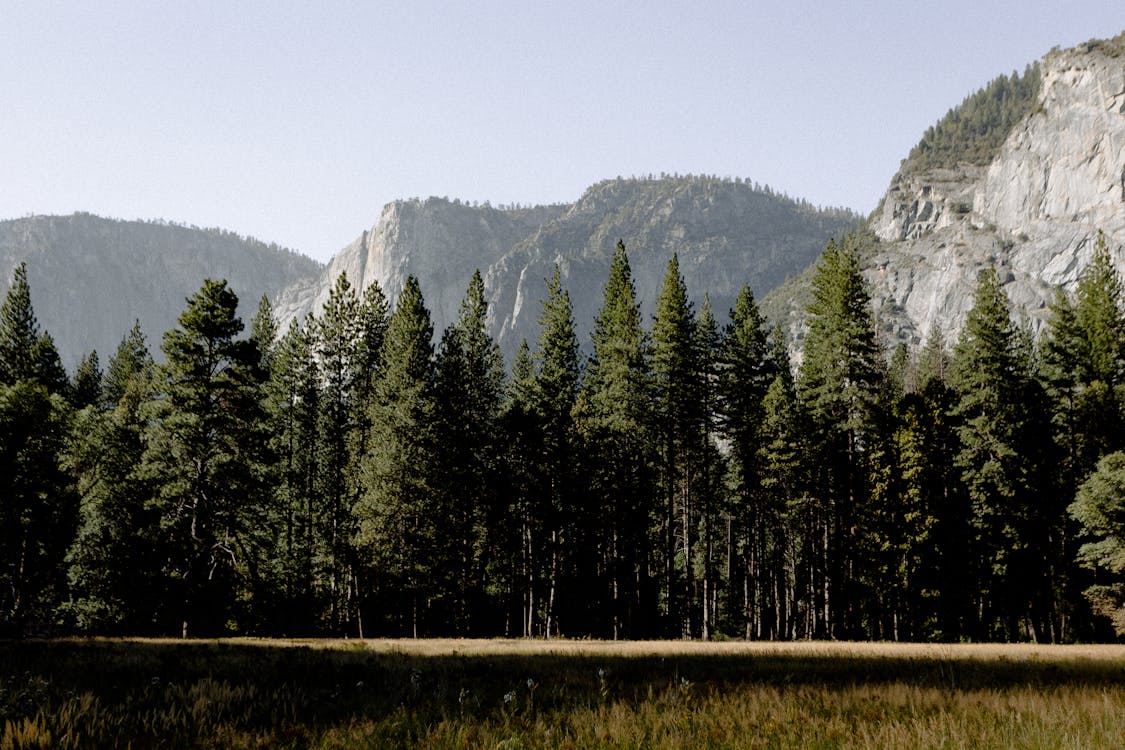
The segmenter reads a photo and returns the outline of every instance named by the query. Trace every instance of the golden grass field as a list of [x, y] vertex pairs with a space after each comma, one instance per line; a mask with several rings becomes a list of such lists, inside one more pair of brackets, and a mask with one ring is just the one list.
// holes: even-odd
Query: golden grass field
[[66, 639], [0, 643], [0, 749], [32, 747], [209, 747], [676, 748], [1011, 748], [1125, 748], [1125, 645], [1074, 646], [801, 642], [616, 642], [553, 640], [404, 640], [224, 639], [220, 640]]

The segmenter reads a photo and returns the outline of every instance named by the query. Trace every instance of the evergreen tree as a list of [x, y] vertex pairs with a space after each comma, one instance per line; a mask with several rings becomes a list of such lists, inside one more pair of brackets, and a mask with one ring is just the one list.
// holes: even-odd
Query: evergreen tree
[[487, 530], [501, 521], [497, 500], [498, 435], [504, 375], [501, 352], [486, 330], [488, 308], [480, 272], [475, 270], [461, 306], [458, 321], [444, 333], [436, 364], [435, 387], [436, 410], [437, 488], [442, 516], [448, 520], [440, 529], [439, 547], [444, 553], [442, 578], [449, 589], [447, 595], [453, 606], [450, 614], [454, 632], [465, 634], [477, 629], [472, 617], [488, 610], [484, 594], [484, 571], [491, 553]]
[[146, 341], [138, 320], [120, 343], [109, 364], [103, 380], [103, 397], [108, 408], [114, 408], [124, 396], [131, 382], [138, 377], [138, 373], [146, 373], [150, 378], [152, 361]]
[[[744, 619], [743, 629], [749, 637], [808, 638], [816, 632], [819, 615], [813, 608], [816, 590], [822, 586], [825, 574], [819, 533], [825, 526], [822, 510], [811, 494], [808, 448], [804, 438], [806, 431], [787, 360], [782, 360], [761, 402], [762, 418], [757, 434], [755, 499], [763, 538], [744, 539], [740, 545], [754, 545], [761, 551], [754, 559], [763, 573], [753, 577], [754, 569], [735, 577], [745, 607], [756, 599], [770, 605], [758, 608], [757, 617]], [[744, 552], [731, 560], [735, 564], [746, 557]], [[760, 595], [751, 597], [751, 587]]]
[[326, 584], [325, 598], [328, 602], [327, 625], [331, 632], [343, 633], [349, 628], [356, 613], [357, 600], [351, 543], [355, 534], [353, 508], [356, 501], [349, 478], [353, 460], [351, 449], [358, 418], [355, 388], [359, 339], [358, 301], [346, 274], [340, 273], [315, 325], [314, 349], [322, 381], [319, 403], [321, 410], [318, 438], [320, 453], [317, 463], [320, 472], [318, 492], [324, 499], [324, 507], [319, 519], [320, 527], [319, 536], [325, 540], [323, 555], [318, 561], [318, 579]]
[[266, 409], [273, 453], [278, 459], [273, 490], [272, 522], [275, 533], [273, 552], [276, 590], [271, 598], [275, 610], [271, 616], [280, 633], [317, 633], [324, 627], [325, 604], [324, 594], [330, 587], [328, 581], [317, 580], [316, 560], [328, 557], [324, 538], [318, 533], [324, 500], [319, 491], [320, 372], [313, 354], [315, 321], [310, 314], [303, 323], [292, 322], [288, 331], [278, 342], [270, 360], [270, 376], [266, 386]]
[[813, 281], [813, 301], [809, 307], [809, 327], [798, 386], [811, 419], [817, 476], [813, 479], [828, 515], [828, 527], [823, 529], [825, 580], [813, 610], [824, 615], [817, 623], [817, 635], [861, 637], [871, 625], [870, 560], [865, 559], [869, 544], [871, 450], [876, 438], [876, 413], [881, 375], [868, 293], [859, 269], [858, 247], [851, 238], [843, 243], [830, 242], [817, 268]]
[[529, 614], [535, 633], [549, 637], [559, 634], [560, 589], [565, 589], [572, 579], [568, 577], [566, 553], [576, 540], [576, 510], [579, 502], [578, 443], [573, 417], [580, 381], [578, 345], [569, 293], [562, 287], [560, 270], [557, 265], [547, 284], [547, 292], [539, 318], [540, 335], [536, 355], [537, 369], [533, 393], [533, 408], [541, 430], [542, 448], [538, 463], [541, 498], [537, 513], [543, 520], [543, 537], [535, 542], [539, 555], [540, 579], [544, 589], [532, 598], [538, 603]]
[[124, 337], [108, 367], [118, 388], [111, 405], [104, 410], [91, 405], [77, 413], [65, 456], [66, 467], [75, 476], [80, 499], [79, 529], [66, 557], [70, 597], [63, 610], [68, 620], [85, 633], [143, 634], [153, 632], [154, 623], [161, 621], [166, 598], [160, 587], [160, 560], [156, 557], [159, 519], [146, 504], [153, 493], [149, 484], [138, 477], [136, 469], [143, 455], [142, 433], [146, 425], [141, 406], [152, 397], [153, 364], [138, 326]]
[[1032, 580], [1037, 574], [1042, 581], [1048, 573], [1033, 527], [1033, 514], [1044, 512], [1032, 499], [1040, 492], [1049, 496], [1049, 486], [1035, 483], [1035, 464], [1031, 450], [1036, 438], [1026, 411], [1029, 382], [1028, 363], [1021, 361], [1017, 331], [1010, 318], [1007, 301], [994, 268], [981, 272], [974, 302], [954, 354], [953, 381], [961, 396], [954, 413], [958, 419], [961, 447], [956, 460], [971, 503], [973, 542], [970, 552], [979, 589], [975, 609], [981, 614], [974, 637], [997, 639], [1018, 639], [1024, 635], [1037, 582]]
[[[648, 505], [652, 495], [648, 444], [650, 381], [646, 335], [642, 324], [631, 271], [623, 242], [617, 242], [593, 334], [593, 348], [577, 412], [589, 462], [589, 503], [573, 509], [571, 538], [572, 570], [584, 592], [582, 602], [592, 606], [586, 615], [597, 630], [617, 638], [634, 631], [640, 623], [649, 564], [645, 556], [653, 508]], [[596, 580], [608, 585], [594, 602], [589, 592]], [[608, 609], [609, 622], [597, 622], [597, 616]], [[668, 529], [667, 543], [674, 544], [672, 528]], [[675, 596], [683, 596], [679, 585]], [[577, 601], [567, 609], [577, 609]]]
[[1109, 618], [1117, 635], [1125, 635], [1125, 583], [1121, 580], [1125, 569], [1125, 453], [1115, 452], [1101, 459], [1092, 475], [1082, 484], [1073, 503], [1069, 507], [1069, 513], [1079, 523], [1082, 536], [1091, 540], [1082, 544], [1078, 552], [1078, 560], [1085, 567], [1108, 575], [1108, 581], [1103, 577], [1099, 583], [1092, 585], [1084, 592], [1097, 614]]
[[732, 493], [729, 507], [728, 562], [731, 572], [727, 611], [732, 623], [748, 636], [769, 637], [771, 623], [776, 623], [773, 594], [776, 582], [778, 549], [770, 545], [778, 539], [776, 505], [768, 503], [779, 496], [759, 494], [759, 464], [764, 407], [763, 401], [772, 382], [780, 372], [773, 358], [765, 324], [749, 287], [744, 285], [737, 298], [723, 340], [721, 373], [719, 384], [721, 399], [721, 429], [730, 446]]
[[100, 405], [102, 401], [102, 388], [103, 374], [101, 370], [97, 352], [93, 351], [81, 359], [69, 389], [70, 404], [75, 409], [81, 409], [86, 406], [95, 405]]
[[434, 580], [438, 526], [446, 521], [436, 514], [434, 483], [435, 451], [433, 429], [433, 327], [416, 278], [409, 275], [389, 322], [383, 345], [382, 370], [375, 384], [371, 410], [371, 447], [363, 463], [364, 493], [354, 510], [358, 525], [357, 541], [376, 578], [376, 593], [384, 612], [396, 616], [387, 625], [413, 636], [441, 629], [445, 623], [433, 621], [427, 608], [438, 604], [431, 598], [443, 592]]
[[700, 582], [701, 611], [700, 634], [703, 639], [711, 639], [716, 632], [720, 584], [718, 571], [719, 547], [725, 496], [724, 487], [726, 466], [723, 455], [715, 438], [719, 433], [720, 402], [719, 383], [722, 366], [722, 336], [712, 310], [709, 296], [706, 294], [697, 319], [694, 344], [697, 358], [702, 426], [697, 465], [696, 485], [700, 515], [696, 560], [696, 567]]
[[244, 326], [236, 314], [237, 298], [224, 281], [207, 280], [190, 299], [175, 328], [165, 334], [162, 349], [167, 361], [160, 371], [161, 397], [150, 403], [150, 422], [145, 431], [140, 477], [155, 483], [154, 507], [159, 511], [169, 584], [177, 599], [177, 620], [183, 633], [221, 633], [248, 613], [237, 610], [238, 601], [257, 587], [260, 557], [256, 535], [264, 505], [263, 465], [267, 463], [258, 364], [261, 355], [253, 342], [237, 339]]
[[652, 368], [655, 403], [654, 419], [659, 456], [661, 493], [664, 506], [662, 530], [665, 541], [665, 594], [668, 605], [669, 625], [685, 637], [697, 636], [700, 592], [693, 558], [701, 509], [697, 507], [701, 499], [696, 476], [707, 439], [703, 399], [704, 395], [695, 336], [695, 315], [679, 270], [678, 257], [674, 254], [669, 262], [662, 289], [657, 299], [652, 336]]
[[68, 386], [68, 380], [52, 338], [49, 333], [41, 332], [32, 306], [25, 262], [20, 264], [13, 273], [12, 281], [0, 310], [0, 383], [11, 385], [20, 380], [35, 382], [43, 386], [51, 393], [65, 394]]
[[19, 380], [38, 380], [38, 345], [40, 334], [37, 320], [32, 307], [25, 263], [21, 262], [16, 268], [4, 302], [0, 309], [0, 377], [0, 382], [10, 385]]
[[64, 579], [62, 561], [76, 525], [77, 505], [58, 460], [64, 446], [70, 407], [62, 397], [68, 382], [49, 334], [40, 332], [31, 303], [25, 263], [15, 269], [11, 286], [0, 309], [0, 474], [4, 485], [0, 499], [0, 631], [15, 636], [27, 629], [43, 632], [52, 623], [52, 609], [62, 601]]

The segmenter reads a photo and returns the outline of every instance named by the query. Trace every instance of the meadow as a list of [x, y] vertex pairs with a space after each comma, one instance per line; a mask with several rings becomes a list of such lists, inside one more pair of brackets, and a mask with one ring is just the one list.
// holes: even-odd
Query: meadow
[[1125, 646], [935, 645], [824, 643], [744, 643], [469, 640], [60, 640], [0, 641], [0, 748], [170, 747], [174, 748], [353, 747], [523, 748], [775, 748], [896, 747], [925, 748], [1125, 748]]

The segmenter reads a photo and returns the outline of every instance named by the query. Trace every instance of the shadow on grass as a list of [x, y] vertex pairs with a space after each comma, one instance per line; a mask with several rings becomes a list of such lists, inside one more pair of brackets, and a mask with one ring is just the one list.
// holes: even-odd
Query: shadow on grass
[[992, 657], [955, 658], [770, 654], [637, 656], [542, 654], [450, 655], [429, 656], [368, 650], [360, 643], [334, 648], [182, 642], [35, 640], [0, 642], [0, 729], [8, 722], [35, 730], [37, 720], [51, 729], [49, 744], [65, 745], [60, 735], [116, 743], [124, 738], [215, 737], [232, 727], [240, 731], [284, 727], [316, 731], [350, 722], [394, 720], [424, 726], [450, 719], [493, 720], [509, 711], [533, 709], [539, 716], [612, 702], [633, 707], [669, 690], [685, 689], [714, 694], [756, 686], [833, 689], [854, 686], [906, 685], [952, 691], [997, 690], [1024, 687], [1049, 689], [1069, 685], [1119, 687], [1125, 684], [1125, 664], [1105, 659]]

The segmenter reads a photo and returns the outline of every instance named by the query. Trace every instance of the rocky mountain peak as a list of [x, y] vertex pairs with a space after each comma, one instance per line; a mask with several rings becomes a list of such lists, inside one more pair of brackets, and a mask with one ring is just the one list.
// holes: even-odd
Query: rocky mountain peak
[[[874, 238], [863, 263], [886, 344], [921, 343], [936, 326], [951, 340], [957, 335], [971, 306], [977, 277], [982, 268], [996, 266], [1017, 316], [1038, 332], [1046, 322], [1057, 285], [1071, 291], [1092, 255], [1098, 230], [1104, 231], [1120, 271], [1125, 272], [1125, 63], [1125, 33], [1109, 41], [1093, 41], [1067, 50], [1053, 50], [1022, 76], [999, 79], [971, 97], [928, 132], [893, 179], [885, 197], [868, 222]], [[806, 296], [798, 284], [776, 292], [769, 309], [784, 317], [799, 342]], [[984, 139], [975, 140], [962, 133], [980, 131], [981, 122], [994, 126]]]

